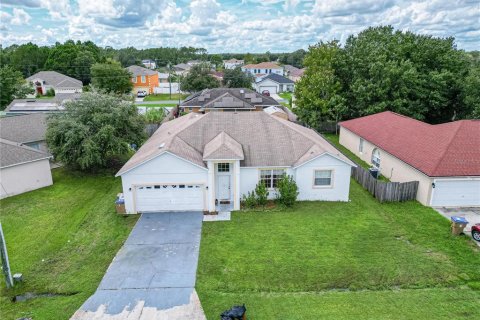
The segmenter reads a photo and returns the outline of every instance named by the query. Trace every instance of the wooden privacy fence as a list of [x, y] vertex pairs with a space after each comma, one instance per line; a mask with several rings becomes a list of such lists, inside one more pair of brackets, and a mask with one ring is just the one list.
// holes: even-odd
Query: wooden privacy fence
[[398, 202], [411, 200], [415, 200], [416, 198], [419, 182], [415, 181], [406, 182], [402, 183], [398, 182], [383, 182], [374, 178], [369, 171], [358, 165], [352, 169], [352, 177], [358, 182], [376, 198], [381, 202]]

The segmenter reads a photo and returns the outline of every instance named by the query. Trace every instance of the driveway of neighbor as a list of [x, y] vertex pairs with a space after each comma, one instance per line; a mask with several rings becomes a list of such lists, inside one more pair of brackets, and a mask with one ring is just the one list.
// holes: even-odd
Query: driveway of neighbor
[[[460, 216], [465, 218], [469, 222], [464, 230], [464, 233], [471, 237], [471, 230], [472, 226], [480, 222], [480, 207], [459, 207], [455, 208], [439, 207], [434, 207], [435, 210], [450, 221], [452, 216]], [[475, 243], [480, 246], [480, 241]]]
[[71, 318], [75, 320], [114, 319], [142, 320], [151, 319], [206, 319], [194, 288], [195, 284], [203, 215], [201, 212], [143, 213], [124, 245], [119, 251], [108, 269], [97, 290], [81, 307]]

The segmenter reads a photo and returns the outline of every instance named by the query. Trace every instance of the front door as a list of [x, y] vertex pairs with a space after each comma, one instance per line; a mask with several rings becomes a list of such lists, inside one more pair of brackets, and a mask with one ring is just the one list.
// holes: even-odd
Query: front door
[[218, 178], [218, 196], [219, 200], [230, 200], [230, 176], [228, 175], [219, 175]]

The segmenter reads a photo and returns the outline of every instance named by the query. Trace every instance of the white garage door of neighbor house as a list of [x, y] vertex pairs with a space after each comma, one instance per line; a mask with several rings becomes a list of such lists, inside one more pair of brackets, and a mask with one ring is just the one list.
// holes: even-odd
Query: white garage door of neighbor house
[[270, 94], [275, 93], [277, 93], [277, 87], [273, 86], [260, 86], [260, 93], [261, 93], [266, 90], [268, 90]]
[[432, 206], [480, 206], [480, 179], [475, 180], [435, 180], [435, 187], [433, 191]]
[[202, 185], [188, 184], [169, 184], [167, 185], [162, 185], [142, 186], [136, 188], [136, 211], [139, 212], [175, 211], [184, 211], [188, 210], [195, 211], [204, 211], [204, 194]]

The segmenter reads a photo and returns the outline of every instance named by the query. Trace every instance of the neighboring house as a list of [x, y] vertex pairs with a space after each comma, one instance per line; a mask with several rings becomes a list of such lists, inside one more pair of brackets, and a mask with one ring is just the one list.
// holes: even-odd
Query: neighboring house
[[224, 73], [219, 71], [212, 71], [211, 75], [221, 83], [222, 82], [224, 77]]
[[81, 93], [57, 93], [54, 97], [47, 99], [44, 98], [40, 99], [33, 98], [23, 99], [15, 99], [9, 104], [5, 110], [7, 115], [21, 114], [40, 113], [53, 113], [57, 112], [64, 111], [64, 104], [67, 102], [76, 100], [81, 97]]
[[251, 90], [243, 88], [216, 88], [214, 89], [208, 89], [192, 94], [184, 100], [180, 106], [182, 111], [187, 112], [206, 113], [212, 111], [260, 111], [269, 106], [278, 106], [280, 105], [274, 98], [263, 96]]
[[275, 63], [269, 62], [261, 62], [263, 63], [255, 64], [251, 64], [245, 65], [241, 67], [242, 71], [247, 72], [255, 76], [260, 76], [274, 73], [275, 74], [282, 75], [282, 77], [284, 73], [283, 67], [282, 67]]
[[145, 67], [145, 68], [152, 69], [156, 69], [157, 66], [155, 61], [154, 60], [150, 60], [149, 59], [145, 60], [142, 60], [142, 65], [146, 66]]
[[154, 88], [159, 86], [159, 81], [158, 72], [153, 70], [148, 69], [140, 66], [133, 65], [126, 68], [132, 75], [131, 80], [134, 86], [133, 91], [135, 94], [139, 91], [146, 91], [148, 95], [154, 93]]
[[244, 65], [244, 60], [230, 59], [228, 60], [224, 60], [224, 69], [235, 69], [236, 67], [240, 67]]
[[276, 106], [272, 106], [264, 109], [262, 110], [268, 114], [279, 117], [286, 120], [289, 120], [289, 116], [288, 115], [282, 108]]
[[300, 69], [290, 65], [284, 65], [285, 75], [286, 77], [295, 82], [297, 82], [303, 75], [305, 71], [305, 69]]
[[121, 176], [127, 213], [196, 210], [214, 212], [218, 204], [230, 204], [235, 211], [239, 209], [242, 196], [253, 190], [259, 182], [264, 182], [270, 191], [270, 198], [275, 198], [278, 181], [286, 174], [293, 176], [297, 183], [299, 194], [297, 200], [348, 201], [351, 169], [354, 164], [320, 136], [312, 130], [263, 112], [212, 112], [205, 114], [189, 114], [163, 124], [154, 134], [133, 156], [115, 176]]
[[192, 66], [184, 63], [181, 63], [173, 66], [173, 70], [177, 75], [184, 76], [189, 72]]
[[50, 168], [50, 161], [51, 156], [48, 152], [47, 146], [45, 142], [45, 136], [47, 127], [45, 114], [28, 114], [30, 115], [13, 116], [0, 118], [0, 198], [8, 197], [51, 185], [52, 179]]
[[159, 83], [168, 83], [169, 81], [169, 74], [167, 73], [162, 73], [158, 72], [158, 75]]
[[83, 85], [81, 81], [71, 77], [62, 74], [55, 71], [41, 71], [27, 78], [26, 81], [31, 82], [35, 89], [35, 94], [45, 95], [49, 89], [53, 89], [56, 95], [60, 93], [67, 94], [81, 93], [83, 90]]
[[257, 92], [261, 93], [264, 91], [268, 91], [269, 93], [294, 92], [294, 82], [287, 78], [278, 74], [272, 73], [260, 78], [256, 79], [254, 86]]
[[48, 152], [46, 141], [47, 119], [47, 115], [43, 113], [36, 113], [32, 114], [22, 115], [4, 117], [0, 118], [0, 138], [24, 145], [44, 152]]
[[340, 143], [365, 161], [380, 169], [382, 175], [394, 182], [419, 181], [417, 200], [424, 205], [436, 207], [471, 206], [480, 206], [480, 120], [463, 120], [442, 124], [432, 125], [388, 111], [340, 123]]

